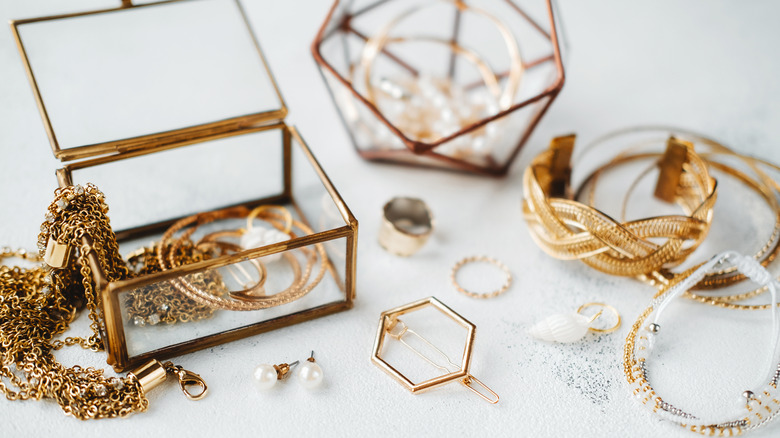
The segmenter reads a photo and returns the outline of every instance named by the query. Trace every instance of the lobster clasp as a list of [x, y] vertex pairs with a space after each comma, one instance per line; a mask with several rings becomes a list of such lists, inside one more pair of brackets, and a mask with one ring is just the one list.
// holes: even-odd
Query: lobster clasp
[[199, 375], [187, 370], [181, 369], [176, 374], [182, 391], [188, 399], [196, 401], [205, 397], [208, 390], [206, 383]]
[[197, 374], [185, 369], [178, 365], [174, 365], [169, 362], [166, 364], [167, 371], [173, 374], [177, 377], [179, 385], [182, 391], [187, 398], [194, 401], [200, 400], [206, 396], [208, 388], [204, 380]]

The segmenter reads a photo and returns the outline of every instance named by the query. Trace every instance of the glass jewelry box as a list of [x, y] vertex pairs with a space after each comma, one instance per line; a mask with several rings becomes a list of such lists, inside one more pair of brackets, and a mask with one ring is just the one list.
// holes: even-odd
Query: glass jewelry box
[[[100, 289], [104, 345], [110, 365], [120, 372], [151, 358], [167, 358], [346, 310], [353, 306], [358, 223], [296, 129], [285, 123], [287, 108], [239, 0], [175, 0], [145, 3], [123, 0], [116, 8], [15, 21], [11, 24], [55, 157], [66, 164], [56, 172], [60, 187], [91, 182], [104, 192], [122, 255], [142, 266], [137, 275], [109, 283], [93, 259], [94, 281]], [[143, 266], [154, 262], [167, 267], [160, 272], [144, 273]]]

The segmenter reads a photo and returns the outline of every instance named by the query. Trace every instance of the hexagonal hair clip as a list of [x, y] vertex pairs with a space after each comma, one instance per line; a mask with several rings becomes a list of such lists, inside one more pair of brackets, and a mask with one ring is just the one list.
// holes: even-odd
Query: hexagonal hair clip
[[[430, 297], [388, 310], [381, 314], [375, 342], [371, 359], [373, 363], [383, 370], [414, 394], [457, 381], [485, 400], [493, 404], [499, 402], [499, 396], [492, 390], [471, 374], [469, 370], [476, 326], [434, 297]], [[427, 307], [432, 307], [465, 328], [467, 333], [463, 356], [459, 364], [455, 362], [442, 351], [429, 341], [407, 326], [399, 317], [405, 314], [421, 310]], [[446, 371], [446, 373], [419, 383], [415, 383], [382, 358], [382, 353], [385, 342], [388, 338], [398, 341], [404, 346], [438, 369]], [[435, 351], [448, 362], [443, 364], [438, 362], [405, 341], [408, 336], [414, 336]]]

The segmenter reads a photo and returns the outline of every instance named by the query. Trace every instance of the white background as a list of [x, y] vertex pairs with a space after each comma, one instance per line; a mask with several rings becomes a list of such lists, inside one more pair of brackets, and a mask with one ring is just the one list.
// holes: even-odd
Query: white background
[[[703, 132], [742, 152], [780, 162], [780, 151], [774, 143], [780, 136], [780, 60], [778, 56], [780, 3], [768, 1], [561, 1], [561, 7], [571, 46], [566, 86], [506, 178], [494, 179], [362, 162], [353, 151], [312, 60], [308, 47], [328, 8], [328, 1], [246, 1], [247, 11], [291, 112], [288, 121], [297, 125], [360, 222], [356, 307], [351, 311], [181, 357], [178, 362], [201, 374], [209, 383], [210, 395], [201, 402], [186, 401], [171, 382], [149, 394], [150, 410], [126, 420], [82, 422], [63, 416], [55, 402], [0, 402], [0, 436], [37, 434], [79, 436], [176, 436], [195, 435], [334, 436], [471, 436], [475, 435], [526, 436], [686, 436], [690, 433], [655, 420], [630, 397], [622, 372], [622, 344], [631, 323], [648, 302], [653, 289], [634, 281], [597, 274], [580, 263], [553, 261], [532, 244], [520, 214], [522, 169], [552, 136], [576, 131], [584, 141], [613, 129], [638, 124], [672, 124]], [[766, 316], [720, 310], [683, 302], [666, 316], [686, 321], [665, 337], [667, 355], [658, 364], [659, 384], [689, 412], [732, 406], [751, 377], [764, 373], [759, 368], [767, 349]], [[501, 395], [501, 403], [492, 407], [456, 384], [414, 397], [368, 361], [380, 311], [433, 294], [478, 325], [472, 372]], [[54, 160], [10, 31], [0, 31], [0, 242], [32, 249], [42, 217], [56, 183], [53, 172], [60, 164]], [[438, 219], [438, 229], [428, 245], [416, 256], [403, 260], [384, 253], [376, 242], [381, 206], [394, 195], [412, 195], [426, 199]], [[533, 322], [551, 313], [572, 311], [585, 301], [605, 301], [619, 308], [626, 322], [618, 332], [567, 346], [543, 344], [530, 339], [525, 332]], [[476, 302], [457, 293], [448, 283], [449, 267], [460, 257], [484, 252], [505, 261], [516, 278], [511, 290], [497, 299]], [[269, 393], [256, 393], [249, 378], [254, 365], [303, 359], [313, 348], [326, 375], [326, 386], [310, 394], [290, 380]], [[0, 0], [1, 20], [115, 6], [118, 2], [97, 0], [43, 1]], [[68, 364], [102, 366], [104, 355], [72, 350], [60, 356]], [[753, 436], [778, 436], [778, 423]], [[716, 215], [727, 215], [736, 207], [718, 203]]]

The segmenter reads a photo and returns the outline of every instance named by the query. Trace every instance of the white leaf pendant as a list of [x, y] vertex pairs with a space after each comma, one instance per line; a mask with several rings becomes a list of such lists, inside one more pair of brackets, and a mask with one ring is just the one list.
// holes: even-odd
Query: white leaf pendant
[[568, 343], [575, 342], [583, 338], [588, 331], [590, 322], [592, 318], [576, 313], [570, 314], [556, 314], [549, 316], [531, 327], [528, 332], [533, 338], [551, 342]]
[[[256, 248], [284, 241], [290, 240], [290, 236], [276, 229], [270, 229], [258, 226], [256, 226], [246, 232], [241, 237], [240, 242], [241, 248], [248, 249]], [[281, 252], [263, 257], [263, 261], [271, 262], [278, 261], [281, 257]]]

